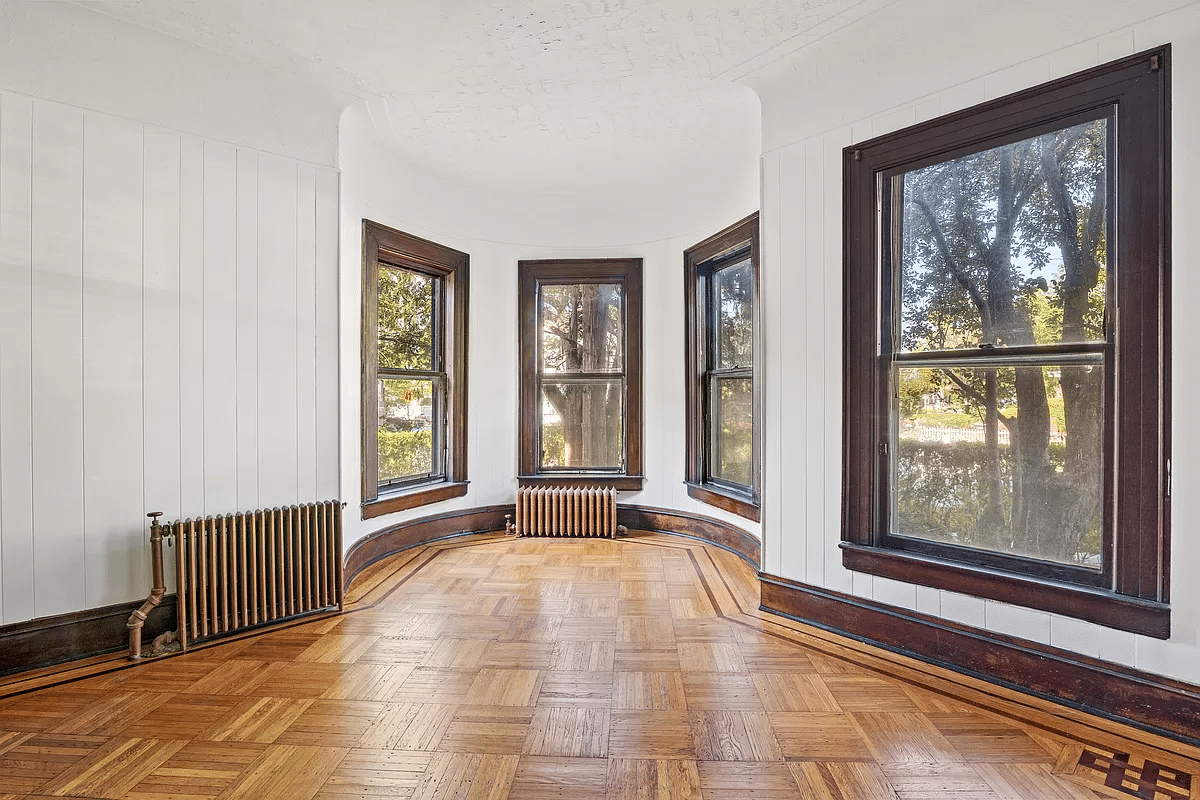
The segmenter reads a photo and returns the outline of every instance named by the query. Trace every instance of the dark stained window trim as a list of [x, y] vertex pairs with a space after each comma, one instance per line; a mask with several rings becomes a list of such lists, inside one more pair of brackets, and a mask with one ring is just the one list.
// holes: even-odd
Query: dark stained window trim
[[[757, 310], [759, 306], [759, 212], [754, 213], [686, 250], [684, 255], [686, 448], [685, 457], [685, 483], [688, 495], [694, 499], [756, 522], [760, 520], [761, 469], [759, 464], [761, 419], [761, 400], [758, 362], [761, 351]], [[706, 459], [708, 437], [708, 418], [703, 381], [707, 368], [707, 353], [709, 346], [705, 289], [709, 276], [705, 274], [705, 264], [749, 245], [754, 278], [752, 306], [755, 310], [754, 337], [755, 364], [752, 377], [753, 431], [752, 453], [753, 473], [752, 485], [745, 490], [738, 486], [709, 480]]]
[[[612, 259], [561, 259], [519, 260], [518, 268], [519, 351], [520, 355], [518, 428], [519, 440], [519, 480], [519, 485], [587, 485], [610, 486], [619, 490], [639, 491], [643, 484], [642, 289], [642, 258], [616, 258]], [[577, 282], [619, 282], [624, 284], [626, 408], [624, 452], [626, 467], [622, 470], [541, 470], [538, 449], [541, 401], [538, 395], [538, 290], [542, 282], [560, 283]]]
[[[366, 519], [465, 495], [467, 490], [467, 380], [469, 288], [469, 256], [457, 250], [363, 219], [361, 369], [361, 415], [362, 443], [361, 462], [362, 518]], [[377, 405], [376, 389], [378, 321], [377, 285], [380, 260], [440, 277], [444, 282], [444, 307], [442, 311], [447, 382], [446, 399], [446, 430], [448, 438], [444, 474], [421, 483], [406, 483], [393, 488], [379, 488], [377, 431], [369, 424], [375, 417]]]
[[[843, 564], [849, 569], [1065, 615], [1158, 638], [1170, 637], [1169, 585], [1170, 315], [1170, 87], [1167, 73], [1170, 51], [1167, 45], [844, 149], [844, 240]], [[1105, 556], [1114, 567], [1110, 585], [1099, 589], [1000, 569], [886, 547], [886, 467], [880, 453], [887, 436], [887, 354], [877, 352], [881, 299], [877, 249], [876, 199], [877, 175], [953, 158], [1000, 140], [1023, 138], [1023, 132], [1113, 105], [1118, 105], [1116, 217], [1120, 226], [1114, 244], [1120, 327], [1115, 336], [1115, 411], [1109, 411], [1113, 433], [1106, 444], [1113, 498], [1109, 502], [1113, 544]]]

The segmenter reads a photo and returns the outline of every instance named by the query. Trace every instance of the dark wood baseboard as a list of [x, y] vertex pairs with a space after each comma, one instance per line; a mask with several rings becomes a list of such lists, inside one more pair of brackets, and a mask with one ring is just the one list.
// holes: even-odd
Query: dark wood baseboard
[[709, 543], [738, 555], [757, 571], [760, 566], [761, 547], [759, 539], [747, 532], [725, 522], [709, 517], [670, 509], [624, 504], [619, 504], [617, 512], [618, 523], [630, 529], [650, 531], [682, 536]]
[[354, 543], [343, 559], [344, 586], [349, 587], [354, 579], [364, 568], [387, 556], [418, 546], [457, 537], [505, 530], [505, 514], [515, 515], [515, 505], [507, 504], [468, 509], [407, 520], [372, 533]]
[[1193, 745], [1200, 745], [1200, 687], [1045, 645], [960, 624], [913, 611], [761, 573], [761, 609], [1005, 687], [1033, 695]]
[[[385, 557], [417, 546], [467, 535], [503, 531], [505, 526], [505, 515], [516, 515], [513, 503], [462, 510], [408, 520], [373, 533], [354, 543], [344, 558], [344, 585], [349, 586], [357, 574], [371, 564]], [[628, 528], [683, 536], [715, 545], [736, 554], [757, 570], [759, 566], [760, 548], [758, 539], [736, 527], [712, 518], [666, 509], [633, 505], [618, 504], [617, 521]]]
[[[0, 627], [0, 675], [6, 675], [123, 650], [128, 648], [128, 632], [126, 624], [133, 611], [141, 606], [145, 599], [7, 625]], [[146, 650], [153, 638], [176, 627], [176, 596], [169, 593], [150, 614], [143, 627], [143, 646]]]

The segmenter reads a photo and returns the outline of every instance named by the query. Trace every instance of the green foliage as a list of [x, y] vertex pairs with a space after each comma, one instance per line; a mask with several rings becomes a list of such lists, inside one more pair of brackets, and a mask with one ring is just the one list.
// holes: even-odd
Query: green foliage
[[432, 470], [433, 436], [431, 429], [404, 431], [395, 431], [380, 429], [378, 433], [379, 463], [379, 478], [381, 482], [405, 477], [429, 474]]
[[436, 287], [435, 279], [411, 270], [381, 265], [379, 271], [378, 295], [379, 367], [397, 369], [432, 369], [434, 291]]
[[542, 465], [549, 467], [559, 467], [565, 465], [565, 444], [561, 422], [544, 425], [542, 429]]

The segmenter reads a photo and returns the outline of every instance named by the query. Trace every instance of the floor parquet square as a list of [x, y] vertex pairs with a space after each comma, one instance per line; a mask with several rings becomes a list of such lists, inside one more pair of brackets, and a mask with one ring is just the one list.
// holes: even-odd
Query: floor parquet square
[[659, 711], [681, 711], [687, 709], [687, 702], [682, 672], [617, 672], [614, 677], [612, 701], [612, 709]]
[[705, 798], [737, 798], [741, 800], [806, 800], [823, 797], [821, 795], [800, 793], [788, 764], [767, 762], [699, 761], [698, 766], [699, 784]]
[[616, 710], [611, 712], [610, 751], [613, 758], [622, 759], [696, 759], [696, 751], [687, 714], [679, 711], [636, 711]]
[[507, 707], [493, 706], [483, 707], [459, 706], [455, 712], [438, 746], [440, 750], [470, 753], [521, 754], [535, 711], [528, 707]]
[[615, 645], [612, 641], [572, 640], [556, 641], [548, 666], [553, 670], [589, 671], [604, 672], [613, 671], [615, 660]]
[[408, 798], [419, 784], [433, 757], [432, 753], [390, 750], [352, 749], [338, 765], [315, 796], [313, 800], [344, 800], [368, 798]]
[[745, 762], [768, 761], [783, 761], [783, 756], [765, 712], [715, 710], [692, 710], [689, 715], [697, 757], [700, 761], [734, 761]]
[[587, 671], [548, 671], [544, 674], [537, 702], [537, 706], [558, 706], [608, 708], [612, 705], [613, 672]]
[[458, 706], [446, 704], [405, 703], [385, 703], [385, 708], [372, 721], [362, 734], [356, 746], [360, 748], [384, 750], [426, 751], [436, 749], [452, 722]]
[[608, 773], [608, 761], [604, 759], [530, 756], [521, 756], [509, 796], [513, 800], [605, 800], [606, 796]]
[[784, 757], [789, 760], [818, 761], [875, 761], [874, 757], [856, 726], [846, 714], [791, 712], [774, 712], [768, 716]]
[[589, 758], [605, 758], [608, 754], [610, 731], [610, 712], [606, 709], [555, 707], [540, 707], [535, 709], [532, 722], [524, 744], [523, 752], [529, 755]]
[[609, 761], [608, 784], [608, 800], [699, 800], [702, 796], [697, 762], [693, 760], [669, 759], [665, 760], [653, 759], [614, 758]]

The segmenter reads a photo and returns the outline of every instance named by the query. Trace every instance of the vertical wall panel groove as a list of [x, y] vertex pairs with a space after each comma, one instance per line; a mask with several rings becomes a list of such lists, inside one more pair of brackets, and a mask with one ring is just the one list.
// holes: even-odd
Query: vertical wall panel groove
[[10, 623], [33, 618], [34, 590], [32, 564], [34, 553], [32, 430], [32, 227], [32, 146], [33, 104], [29, 99], [5, 94], [0, 95], [0, 497], [4, 498], [0, 511], [0, 604], [3, 610], [0, 623]]
[[825, 211], [824, 150], [818, 139], [807, 148], [805, 172], [806, 213], [803, 226], [806, 269], [803, 274], [805, 304], [804, 315], [805, 385], [809, 394], [806, 405], [803, 468], [805, 488], [806, 546], [805, 565], [808, 582], [820, 585], [824, 579], [824, 557], [828, 529], [824, 525], [825, 478], [824, 459], [824, 433], [828, 411], [823, 404], [825, 361], [838, 356], [827, 347], [824, 314], [825, 300], [821, 292], [824, 274], [829, 271], [823, 248]]
[[32, 374], [33, 404], [34, 572], [35, 617], [63, 613], [83, 608], [86, 577], [83, 528], [83, 362], [82, 321], [83, 112], [53, 103], [35, 102], [33, 118], [32, 252], [33, 258], [33, 367]]
[[296, 286], [297, 276], [296, 191], [296, 164], [281, 158], [263, 155], [259, 162], [259, 289], [258, 318], [259, 330], [271, 333], [259, 336], [258, 419], [261, 504], [265, 506], [284, 506], [297, 502], [296, 388]]
[[131, 587], [149, 588], [142, 492], [142, 262], [142, 126], [105, 115], [85, 114], [83, 224], [84, 511], [85, 607], [108, 605], [128, 600]]
[[296, 497], [301, 503], [317, 500], [316, 461], [316, 301], [316, 250], [315, 231], [316, 175], [312, 165], [298, 164], [295, 225], [296, 235], [296, 366], [297, 380], [295, 396], [296, 407], [297, 477]]
[[[144, 133], [143, 181], [142, 346], [144, 512], [161, 510], [169, 520], [180, 518], [180, 370], [180, 136], [172, 132], [148, 129]], [[174, 586], [176, 564], [169, 551], [164, 563], [166, 586]], [[143, 583], [149, 580], [149, 550], [143, 556]]]
[[258, 154], [239, 149], [236, 156], [236, 391], [237, 510], [246, 510], [259, 507], [258, 413], [259, 332], [258, 324]]
[[205, 505], [217, 513], [229, 513], [237, 510], [237, 407], [236, 260], [236, 172], [235, 151], [231, 146], [206, 142], [204, 146], [204, 229], [203, 380], [205, 475]]
[[338, 284], [339, 174], [333, 169], [319, 169], [316, 175], [314, 209], [316, 276], [316, 350], [315, 355], [316, 403], [316, 447], [315, 451], [316, 477], [316, 497], [321, 498], [336, 498], [340, 496], [339, 414], [338, 331]]
[[183, 137], [181, 144], [180, 177], [179, 303], [178, 329], [179, 333], [179, 361], [180, 435], [179, 474], [181, 514], [198, 518], [211, 509], [205, 505], [204, 396], [204, 253], [203, 142], [192, 137]]

